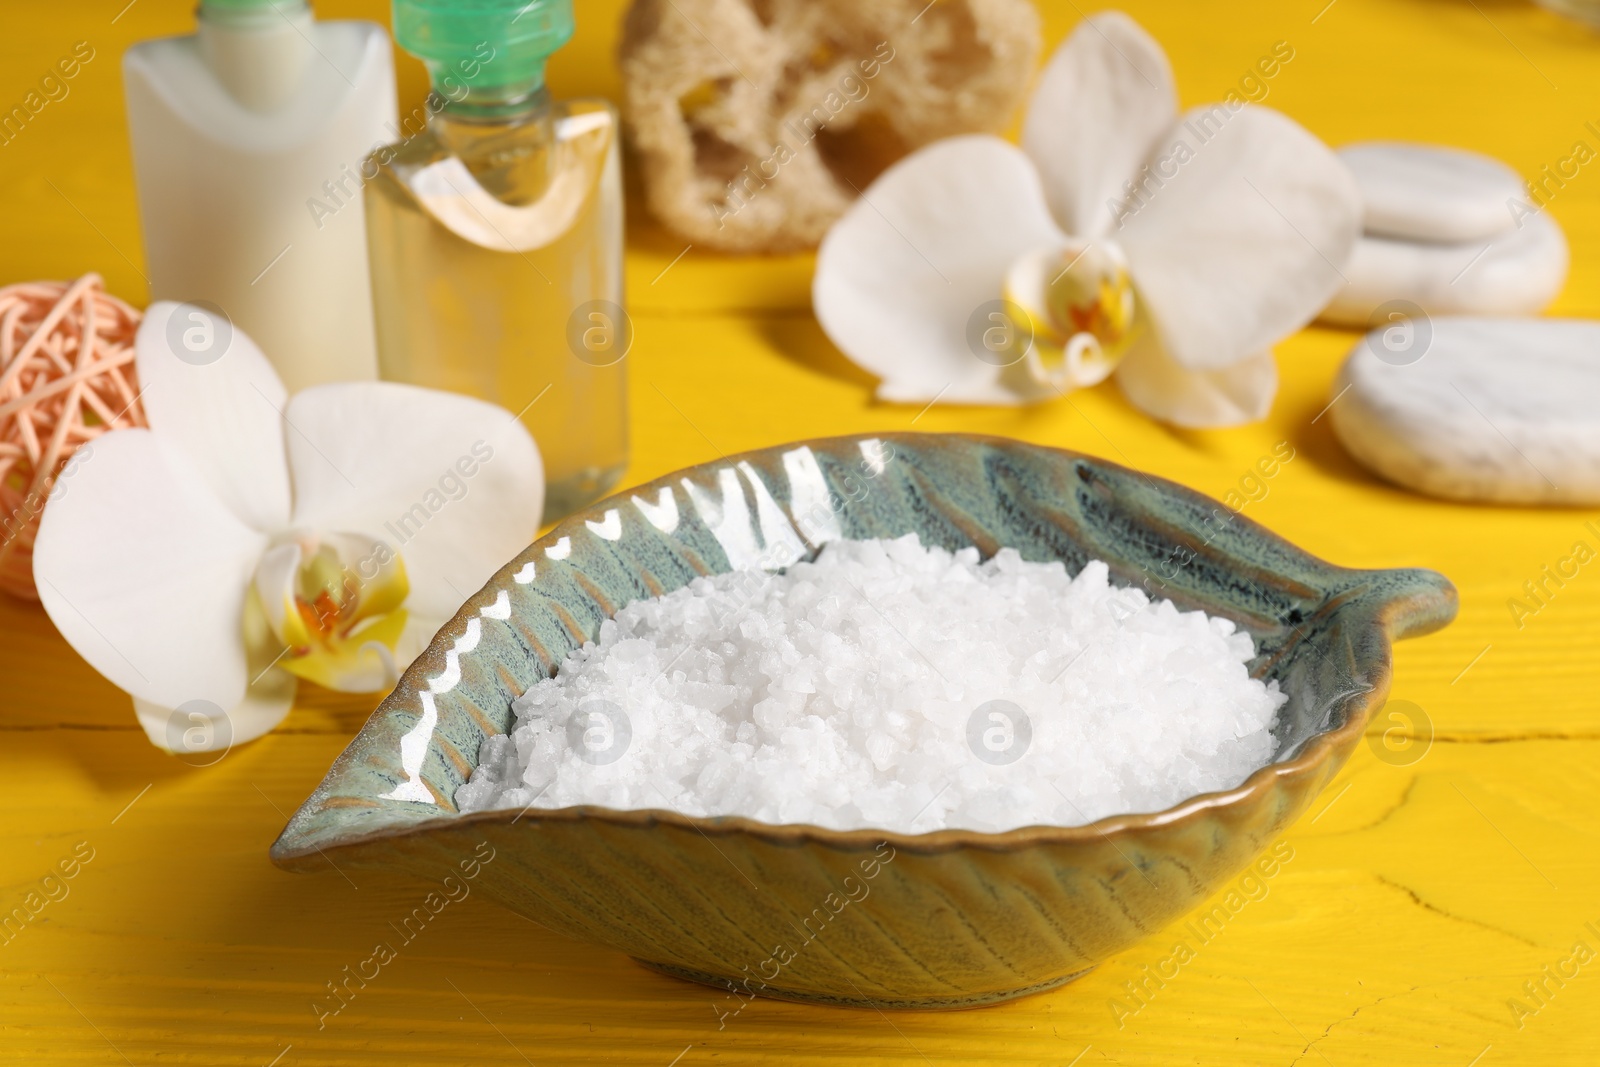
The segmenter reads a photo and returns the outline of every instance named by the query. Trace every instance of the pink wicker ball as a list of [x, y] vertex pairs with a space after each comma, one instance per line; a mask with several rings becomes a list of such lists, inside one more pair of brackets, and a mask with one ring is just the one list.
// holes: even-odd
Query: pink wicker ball
[[73, 282], [33, 282], [0, 288], [0, 589], [19, 597], [37, 599], [32, 570], [32, 548], [47, 498], [79, 446], [112, 429], [146, 426], [135, 375], [133, 342], [142, 314], [104, 291], [101, 278], [92, 272]]

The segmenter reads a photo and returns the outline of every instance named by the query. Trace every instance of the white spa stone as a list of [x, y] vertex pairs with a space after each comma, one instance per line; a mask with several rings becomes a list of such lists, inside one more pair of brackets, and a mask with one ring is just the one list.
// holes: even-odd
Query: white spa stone
[[1356, 460], [1392, 482], [1435, 496], [1466, 501], [1531, 504], [1600, 504], [1600, 322], [1568, 319], [1442, 318], [1414, 324], [1409, 343], [1385, 348], [1378, 330], [1358, 343], [1347, 358], [1336, 381], [1330, 415], [1336, 435]]
[[1568, 265], [1567, 242], [1560, 228], [1546, 212], [1524, 217], [1520, 224], [1488, 240], [1458, 244], [1433, 244], [1368, 236], [1361, 238], [1342, 271], [1348, 283], [1321, 313], [1321, 322], [1366, 328], [1379, 307], [1394, 301], [1407, 302], [1429, 315], [1530, 315], [1539, 313], [1554, 299], [1565, 283]]
[[1369, 235], [1439, 243], [1483, 242], [1515, 225], [1509, 202], [1526, 200], [1525, 184], [1516, 172], [1498, 160], [1462, 150], [1421, 144], [1374, 141], [1345, 146], [1337, 153], [1353, 174], [1365, 205], [1364, 230]]

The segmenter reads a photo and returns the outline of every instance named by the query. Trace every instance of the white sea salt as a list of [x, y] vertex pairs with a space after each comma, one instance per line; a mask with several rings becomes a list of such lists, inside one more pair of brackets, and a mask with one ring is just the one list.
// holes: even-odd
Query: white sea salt
[[1029, 563], [1009, 548], [980, 563], [976, 549], [925, 548], [910, 534], [897, 540], [837, 542], [780, 576], [748, 571], [702, 579], [663, 597], [633, 602], [603, 624], [599, 635], [516, 701], [513, 733], [484, 741], [479, 767], [454, 798], [461, 810], [579, 805], [675, 810], [686, 815], [741, 815], [767, 822], [922, 832], [954, 827], [994, 831], [1035, 824], [1078, 825], [1115, 813], [1160, 811], [1195, 794], [1235, 786], [1273, 756], [1271, 725], [1286, 696], [1246, 673], [1254, 642], [1231, 622], [1108, 584], [1108, 566], [1095, 560], [1071, 578], [1061, 563]]

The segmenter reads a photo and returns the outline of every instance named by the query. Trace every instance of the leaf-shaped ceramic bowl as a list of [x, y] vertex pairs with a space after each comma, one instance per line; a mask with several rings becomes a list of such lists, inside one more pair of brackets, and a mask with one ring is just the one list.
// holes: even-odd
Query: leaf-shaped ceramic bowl
[[[660, 971], [745, 992], [805, 1000], [890, 1007], [967, 1007], [1060, 985], [1189, 911], [1255, 859], [1339, 770], [1390, 687], [1392, 639], [1431, 631], [1453, 619], [1458, 598], [1443, 576], [1424, 570], [1351, 570], [1324, 563], [1194, 491], [1087, 456], [998, 438], [911, 434], [829, 439], [762, 450], [689, 469], [617, 496], [565, 521], [500, 571], [434, 639], [281, 833], [271, 857], [290, 871], [345, 864], [402, 869], [430, 878], [470, 871], [489, 896], [546, 926], [626, 952]], [[951, 549], [975, 544], [985, 556], [1009, 545], [1031, 560], [1062, 560], [1073, 573], [1091, 559], [1106, 560], [1116, 581], [1234, 620], [1257, 639], [1256, 677], [1276, 679], [1289, 698], [1276, 725], [1276, 760], [1229, 791], [1199, 795], [1163, 812], [1109, 817], [1083, 827], [1034, 826], [997, 834], [958, 830], [912, 835], [588, 807], [459, 814], [451, 798], [473, 770], [483, 739], [509, 729], [512, 699], [552, 671], [624, 603], [678, 589], [699, 575], [792, 561], [832, 538], [896, 537], [910, 532]]]

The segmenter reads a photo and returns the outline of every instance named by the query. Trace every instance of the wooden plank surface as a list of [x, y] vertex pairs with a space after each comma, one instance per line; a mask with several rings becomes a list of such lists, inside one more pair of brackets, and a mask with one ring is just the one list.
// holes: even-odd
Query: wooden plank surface
[[[339, 1014], [319, 1020], [313, 1004], [428, 891], [423, 883], [356, 871], [292, 877], [269, 866], [265, 848], [364, 718], [372, 700], [309, 693], [280, 730], [206, 768], [191, 768], [149, 747], [122, 696], [75, 657], [37, 607], [0, 599], [0, 771], [9, 798], [0, 821], [0, 906], [49, 889], [55, 898], [0, 948], [0, 1060], [32, 1064], [830, 1064], [837, 1063], [1174, 1064], [1590, 1064], [1600, 1060], [1600, 961], [1578, 962], [1576, 943], [1600, 953], [1600, 655], [1600, 573], [1583, 572], [1520, 626], [1506, 602], [1581, 537], [1595, 511], [1468, 507], [1425, 500], [1377, 483], [1346, 459], [1319, 413], [1352, 334], [1310, 329], [1279, 348], [1284, 388], [1266, 423], [1227, 432], [1187, 433], [1150, 424], [1108, 386], [1028, 411], [917, 410], [871, 402], [868, 379], [833, 352], [808, 312], [809, 256], [729, 260], [691, 247], [648, 223], [634, 204], [627, 271], [637, 335], [632, 360], [636, 481], [733, 451], [815, 435], [905, 428], [991, 432], [1096, 452], [1222, 495], [1281, 440], [1296, 453], [1247, 513], [1318, 554], [1352, 566], [1435, 566], [1462, 589], [1461, 619], [1445, 632], [1398, 648], [1394, 695], [1419, 705], [1434, 739], [1395, 759], [1377, 726], [1344, 773], [1285, 839], [1295, 857], [1173, 977], [1134, 1000], [1126, 984], [1163, 970], [1183, 927], [1157, 934], [1066, 989], [980, 1012], [884, 1014], [756, 1001], [718, 1026], [723, 997], [643, 971], [617, 954], [569, 941], [473, 896], [451, 905]], [[1600, 114], [1600, 36], [1512, 0], [1177, 1], [1126, 5], [1170, 50], [1185, 104], [1217, 99], [1279, 39], [1296, 49], [1267, 98], [1334, 144], [1376, 136], [1438, 141], [1491, 151], [1528, 176], [1566, 156]], [[113, 291], [139, 304], [146, 299], [117, 65], [127, 42], [188, 27], [191, 0], [77, 0], [70, 6], [7, 1], [0, 45], [0, 104], [16, 100], [79, 39], [97, 50], [65, 100], [53, 103], [0, 156], [0, 282], [102, 270]], [[1600, 313], [1600, 171], [1585, 168], [1550, 203], [1573, 243], [1573, 273], [1558, 313]], [[557, 94], [615, 93], [616, 0], [582, 0], [579, 36], [551, 71]], [[325, 0], [322, 17], [386, 17], [378, 1]], [[1050, 43], [1071, 29], [1079, 4], [1044, 7]], [[408, 105], [424, 91], [419, 68], [405, 60], [400, 81]]]

